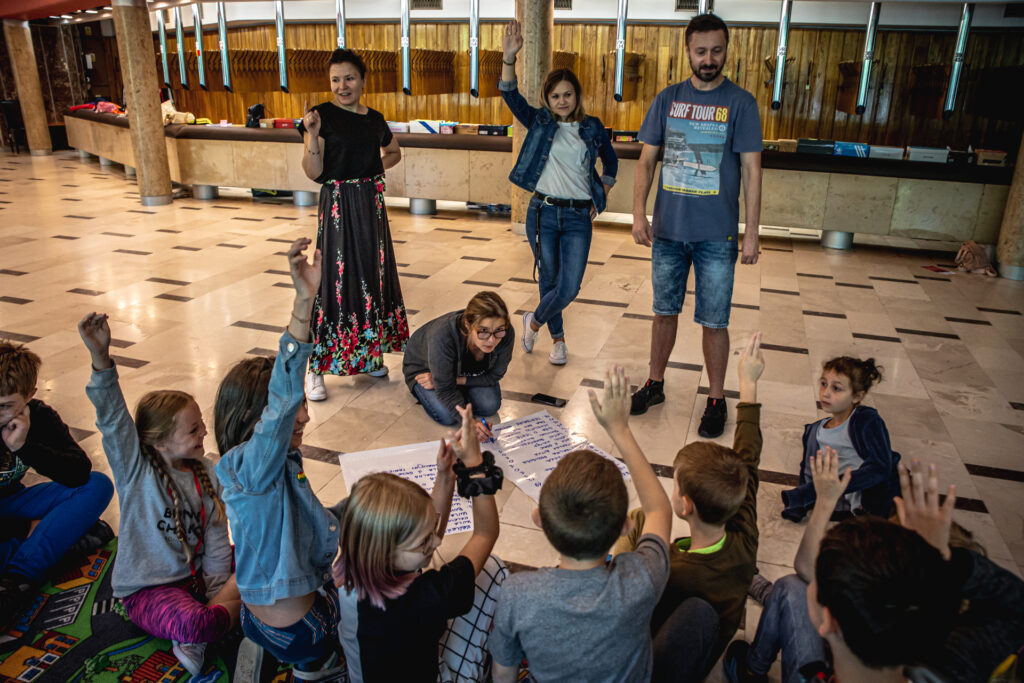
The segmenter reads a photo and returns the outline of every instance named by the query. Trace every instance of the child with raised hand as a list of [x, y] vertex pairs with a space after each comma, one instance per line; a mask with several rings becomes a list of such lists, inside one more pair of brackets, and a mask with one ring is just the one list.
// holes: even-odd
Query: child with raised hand
[[[368, 474], [353, 485], [349, 497], [339, 506], [342, 531], [335, 575], [342, 611], [340, 638], [345, 651], [350, 681], [393, 681], [434, 683], [438, 681], [481, 681], [486, 678], [486, 644], [499, 588], [507, 573], [502, 561], [490, 555], [499, 533], [498, 511], [493, 496], [500, 484], [492, 458], [483, 458], [474, 426], [472, 406], [456, 407], [462, 418], [461, 440], [449, 433], [450, 447], [443, 444], [438, 456], [438, 475], [432, 495], [416, 484], [389, 473]], [[483, 467], [479, 472], [459, 472], [459, 493], [471, 495], [474, 531], [456, 558], [437, 569], [425, 570], [444, 533], [453, 495], [455, 451], [467, 469]], [[478, 484], [478, 491], [464, 490], [464, 486]]]
[[302, 431], [309, 419], [305, 404], [303, 380], [310, 352], [310, 312], [321, 278], [321, 253], [317, 249], [310, 264], [304, 252], [312, 242], [305, 238], [294, 241], [287, 253], [295, 297], [288, 329], [282, 334], [276, 359], [251, 358], [238, 362], [221, 381], [215, 405], [215, 431], [221, 458], [215, 469], [221, 483], [235, 541], [238, 587], [242, 600], [241, 619], [244, 635], [283, 662], [293, 664], [295, 677], [314, 681], [342, 674], [335, 632], [339, 617], [337, 596], [330, 583], [330, 565], [337, 551], [338, 520], [321, 505], [304, 473], [301, 451]]
[[592, 451], [575, 451], [563, 457], [543, 484], [534, 520], [560, 555], [559, 566], [514, 574], [504, 583], [489, 646], [494, 659], [494, 683], [516, 682], [519, 664], [527, 658], [532, 677], [540, 681], [574, 680], [620, 682], [649, 681], [652, 674], [651, 616], [669, 573], [668, 545], [672, 514], [669, 500], [628, 426], [630, 403], [629, 382], [621, 366], [607, 372], [603, 403], [590, 391], [591, 408], [626, 462], [646, 517], [636, 549], [606, 561], [607, 553], [620, 535], [629, 531], [627, 490], [617, 465]]
[[823, 448], [832, 448], [838, 453], [840, 470], [854, 470], [846, 493], [835, 505], [835, 520], [860, 512], [887, 517], [892, 509], [894, 496], [899, 495], [900, 488], [897, 470], [900, 454], [892, 450], [888, 432], [884, 422], [875, 409], [861, 404], [871, 386], [882, 379], [881, 369], [872, 358], [864, 360], [843, 356], [825, 362], [819, 382], [819, 399], [822, 409], [830, 416], [805, 426], [803, 441], [804, 454], [800, 468], [800, 485], [782, 493], [784, 505], [782, 517], [798, 523], [815, 504], [815, 491], [808, 468], [811, 456]]
[[202, 671], [207, 644], [218, 640], [237, 624], [241, 603], [232, 568], [233, 557], [221, 487], [213, 475], [213, 463], [205, 458], [204, 439], [207, 433], [199, 407], [190, 394], [173, 390], [152, 391], [140, 398], [133, 419], [128, 410], [110, 354], [111, 333], [106, 314], [90, 313], [77, 326], [92, 359], [92, 376], [85, 390], [97, 413], [97, 425], [118, 493], [120, 512], [118, 555], [112, 573], [113, 596], [121, 598], [130, 619], [148, 633], [173, 641], [173, 652], [189, 672], [196, 676]]
[[[651, 620], [651, 629], [654, 636], [654, 680], [702, 681], [740, 625], [748, 589], [755, 571], [759, 542], [757, 513], [758, 471], [763, 441], [760, 429], [760, 405], [757, 401], [757, 385], [764, 368], [760, 331], [751, 336], [737, 363], [739, 402], [736, 408], [736, 425], [732, 449], [710, 441], [694, 441], [681, 447], [673, 462], [673, 490], [670, 496], [674, 513], [688, 524], [690, 536], [676, 539], [670, 546], [670, 576]], [[617, 548], [631, 548], [637, 543], [635, 531], [617, 544]], [[641, 510], [630, 513], [635, 527], [644, 521]]]

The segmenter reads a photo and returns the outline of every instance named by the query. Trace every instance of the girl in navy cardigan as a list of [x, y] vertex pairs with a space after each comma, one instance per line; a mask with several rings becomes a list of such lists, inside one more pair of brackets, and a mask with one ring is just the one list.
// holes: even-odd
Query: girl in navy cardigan
[[822, 410], [830, 414], [827, 418], [806, 425], [803, 437], [803, 456], [800, 468], [800, 485], [782, 493], [784, 503], [783, 518], [799, 522], [814, 505], [816, 498], [808, 464], [810, 456], [829, 446], [838, 451], [840, 472], [854, 469], [846, 494], [839, 499], [834, 516], [845, 517], [857, 511], [886, 517], [890, 514], [894, 497], [901, 494], [897, 468], [901, 455], [892, 450], [888, 432], [884, 422], [875, 409], [860, 405], [871, 386], [882, 379], [881, 371], [872, 358], [865, 360], [845, 356], [826, 361], [819, 382], [819, 399]]

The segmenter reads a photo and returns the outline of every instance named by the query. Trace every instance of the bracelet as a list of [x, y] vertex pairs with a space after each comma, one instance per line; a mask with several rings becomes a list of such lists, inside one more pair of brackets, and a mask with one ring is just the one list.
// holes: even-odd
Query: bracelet
[[[457, 489], [460, 496], [464, 498], [469, 498], [481, 495], [492, 495], [502, 488], [503, 480], [503, 473], [500, 467], [496, 466], [493, 454], [489, 451], [483, 451], [482, 456], [482, 461], [480, 465], [473, 467], [467, 467], [459, 459], [453, 466], [453, 471], [457, 478]], [[475, 477], [476, 474], [483, 474], [483, 477]]]
[[518, 60], [515, 56], [511, 62], [505, 61], [503, 58], [502, 63], [506, 65], [515, 65], [517, 61]]

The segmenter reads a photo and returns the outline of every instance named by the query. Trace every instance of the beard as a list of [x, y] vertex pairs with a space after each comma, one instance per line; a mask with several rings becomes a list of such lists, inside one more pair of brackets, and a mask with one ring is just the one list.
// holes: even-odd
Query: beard
[[713, 81], [718, 77], [722, 70], [722, 66], [713, 65], [703, 70], [698, 68], [691, 58], [690, 62], [691, 68], [694, 74], [701, 80], [705, 82], [709, 82]]

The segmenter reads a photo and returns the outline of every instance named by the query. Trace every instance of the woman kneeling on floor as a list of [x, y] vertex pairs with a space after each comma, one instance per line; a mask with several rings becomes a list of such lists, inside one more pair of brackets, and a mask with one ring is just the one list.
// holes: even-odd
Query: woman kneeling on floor
[[497, 413], [501, 403], [500, 381], [506, 371], [512, 355], [514, 332], [505, 302], [495, 292], [483, 291], [476, 294], [464, 309], [445, 314], [423, 325], [410, 338], [404, 355], [403, 370], [406, 383], [432, 419], [442, 425], [455, 426], [461, 421], [456, 408], [472, 404], [477, 432], [481, 439], [488, 439], [492, 436], [484, 417]]

